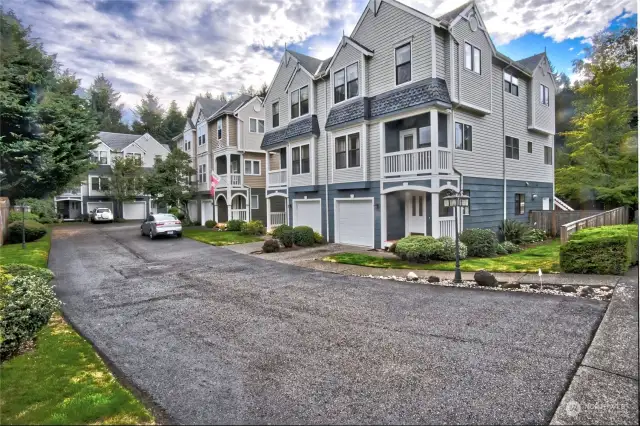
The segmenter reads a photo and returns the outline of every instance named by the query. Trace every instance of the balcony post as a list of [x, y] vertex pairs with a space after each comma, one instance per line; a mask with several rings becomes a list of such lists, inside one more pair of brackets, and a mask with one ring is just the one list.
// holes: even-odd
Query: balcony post
[[271, 228], [271, 205], [270, 198], [266, 198], [267, 217], [266, 219], [267, 223], [266, 226], [268, 232]]
[[432, 166], [432, 173], [437, 175], [440, 171], [439, 169], [440, 165], [439, 161], [438, 142], [438, 114], [437, 110], [433, 109], [429, 111], [430, 117], [431, 144]]
[[435, 239], [440, 237], [440, 232], [439, 209], [439, 192], [431, 192], [431, 204], [432, 212], [431, 216], [432, 226], [432, 235]]
[[270, 170], [270, 160], [271, 156], [270, 152], [267, 151], [265, 154], [266, 162], [265, 161], [266, 179], [266, 187], [268, 188], [270, 185], [270, 178], [269, 174]]

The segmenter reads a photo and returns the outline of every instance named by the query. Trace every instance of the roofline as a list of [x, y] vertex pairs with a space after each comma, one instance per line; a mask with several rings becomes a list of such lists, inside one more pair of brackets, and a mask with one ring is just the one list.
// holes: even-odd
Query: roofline
[[373, 56], [374, 52], [362, 46], [354, 41], [349, 37], [343, 36], [336, 49], [332, 57], [323, 74], [326, 75], [329, 73], [329, 70], [333, 64], [341, 50], [347, 43], [359, 51], [366, 56]]
[[245, 107], [256, 99], [258, 99], [260, 104], [261, 103], [262, 103], [259, 96], [255, 95], [250, 99], [248, 100], [240, 106], [233, 111], [234, 116], [235, 115], [238, 114], [240, 110], [244, 109]]
[[[443, 27], [438, 20], [430, 16], [411, 7], [399, 2], [395, 0], [382, 0], [390, 5], [391, 5], [431, 24], [438, 27]], [[375, 7], [375, 0], [369, 0], [350, 36], [351, 38], [356, 33], [362, 23], [367, 12], [367, 10], [372, 10], [376, 16], [378, 12]], [[381, 5], [382, 1], [378, 4]]]
[[469, 9], [473, 7], [475, 5], [475, 1], [472, 1], [463, 10], [459, 12], [457, 16], [449, 23], [448, 27], [452, 28], [457, 22], [461, 19], [462, 15], [468, 13]]
[[263, 107], [270, 93], [274, 83], [276, 79], [284, 60], [287, 54], [287, 51], [285, 50], [275, 74], [274, 75], [267, 91], [263, 100], [262, 101], [262, 102]]
[[[147, 135], [155, 140], [148, 132], [146, 132], [138, 138], [133, 141], [129, 144], [124, 147], [119, 151], [116, 152], [122, 152], [122, 151], [138, 141], [139, 140], [146, 135]], [[157, 140], [155, 141], [159, 143]], [[140, 148], [142, 149], [141, 146]], [[144, 149], [143, 150], [144, 152]]]
[[499, 52], [497, 52], [497, 53], [494, 57], [512, 67], [518, 70], [527, 76], [531, 78], [533, 77], [532, 73], [531, 73], [523, 67], [517, 63], [518, 62], [514, 60]]

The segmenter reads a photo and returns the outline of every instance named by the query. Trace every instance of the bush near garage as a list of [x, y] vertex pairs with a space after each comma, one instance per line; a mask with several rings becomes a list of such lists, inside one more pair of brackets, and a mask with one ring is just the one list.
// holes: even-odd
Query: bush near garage
[[515, 244], [523, 244], [525, 235], [530, 231], [529, 226], [522, 222], [512, 219], [507, 219], [502, 221], [499, 227], [499, 233], [501, 237], [502, 241], [509, 241]]
[[274, 239], [267, 239], [263, 244], [262, 251], [265, 253], [269, 253], [278, 252], [280, 249], [280, 244], [278, 240]]
[[44, 268], [37, 268], [26, 265], [12, 265], [10, 266], [0, 267], [0, 327], [3, 331], [0, 342], [0, 360], [4, 361], [16, 352], [22, 344], [32, 339], [41, 328], [47, 324], [52, 314], [59, 308], [60, 304], [56, 298], [52, 288], [49, 284], [54, 275]]
[[[44, 236], [47, 232], [45, 226], [33, 220], [24, 221], [25, 242], [29, 242], [34, 241]], [[22, 238], [23, 222], [21, 221], [11, 223], [8, 227], [8, 243], [22, 243]]]
[[308, 226], [298, 226], [293, 229], [294, 235], [294, 241], [295, 245], [303, 247], [308, 247], [313, 245], [315, 241], [314, 232], [312, 228]]
[[[9, 213], [8, 219], [8, 223], [21, 222], [23, 219], [23, 215], [22, 211], [16, 210], [11, 210]], [[36, 221], [38, 218], [38, 216], [34, 214], [29, 212], [25, 212], [24, 217], [25, 221], [28, 220]]]
[[314, 232], [314, 240], [315, 244], [326, 244], [327, 242], [325, 238], [320, 233], [316, 232]]
[[529, 228], [523, 237], [523, 242], [526, 243], [532, 243], [541, 242], [545, 240], [546, 238], [546, 234], [544, 230], [533, 228]]
[[241, 231], [242, 225], [245, 222], [241, 220], [229, 220], [227, 223], [227, 231], [232, 231], [236, 232]]
[[[452, 237], [444, 236], [437, 239], [441, 244], [440, 249], [435, 255], [438, 260], [451, 261], [456, 259], [456, 254], [455, 241]], [[459, 241], [459, 257], [461, 260], [467, 258], [467, 248], [465, 244]]]
[[583, 229], [573, 234], [568, 242], [560, 247], [560, 266], [563, 272], [589, 274], [603, 274], [622, 275], [627, 272], [630, 266], [638, 263], [638, 225], [632, 224]]
[[265, 235], [266, 229], [263, 224], [261, 220], [251, 220], [253, 221], [246, 222], [241, 224], [241, 233], [248, 235]]
[[285, 231], [292, 231], [293, 229], [291, 226], [284, 224], [277, 226], [272, 232], [273, 237], [277, 239], [281, 240], [282, 236]]
[[286, 229], [288, 230], [284, 230], [281, 234], [281, 236], [279, 239], [281, 243], [282, 243], [284, 247], [289, 248], [293, 247], [294, 243], [294, 236], [295, 234], [293, 229]]
[[489, 229], [471, 228], [466, 230], [461, 233], [459, 238], [467, 247], [467, 252], [469, 257], [491, 257], [496, 256], [498, 241], [496, 233]]
[[504, 243], [499, 243], [496, 247], [496, 252], [498, 256], [500, 256], [508, 254], [508, 253], [505, 247], [504, 248]]
[[505, 241], [502, 245], [502, 246], [506, 252], [506, 254], [510, 254], [517, 253], [521, 251], [521, 247], [509, 241]]
[[400, 239], [396, 244], [395, 255], [406, 261], [424, 263], [436, 259], [437, 254], [441, 252], [443, 248], [443, 243], [430, 236], [411, 236]]
[[217, 224], [215, 220], [209, 220], [205, 221], [205, 227], [208, 228], [214, 228], [216, 225]]

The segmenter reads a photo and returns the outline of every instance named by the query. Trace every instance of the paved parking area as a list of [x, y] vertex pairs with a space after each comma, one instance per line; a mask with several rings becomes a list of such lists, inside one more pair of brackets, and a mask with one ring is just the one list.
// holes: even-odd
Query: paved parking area
[[179, 423], [548, 423], [602, 315], [605, 303], [585, 299], [408, 284], [327, 273], [271, 261], [186, 239], [151, 240], [139, 236], [137, 224], [61, 226], [55, 230], [49, 265], [56, 274], [56, 290], [64, 303], [63, 310], [70, 320], [134, 384]]

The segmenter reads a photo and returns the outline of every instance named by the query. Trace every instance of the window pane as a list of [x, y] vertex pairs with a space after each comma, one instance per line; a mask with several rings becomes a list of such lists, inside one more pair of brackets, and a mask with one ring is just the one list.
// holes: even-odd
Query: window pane
[[431, 129], [430, 125], [424, 127], [420, 127], [418, 130], [419, 144], [421, 148], [430, 147], [431, 145]]
[[358, 80], [352, 80], [354, 81], [350, 81], [347, 85], [347, 91], [348, 93], [347, 98], [351, 98], [357, 96], [358, 96], [358, 91], [359, 89], [358, 84]]
[[310, 171], [310, 163], [308, 158], [306, 159], [301, 160], [301, 173], [309, 173]]
[[339, 85], [344, 85], [345, 81], [345, 71], [343, 70], [341, 70], [334, 73], [334, 87], [341, 86]]
[[300, 99], [301, 101], [308, 100], [309, 95], [309, 91], [308, 86], [307, 86], [300, 88]]
[[511, 94], [518, 96], [519, 94], [519, 87], [516, 85], [512, 85], [511, 90]]
[[247, 174], [251, 174], [251, 161], [245, 161], [245, 168], [244, 173]]
[[528, 142], [527, 146], [528, 144], [527, 149], [528, 153], [532, 153], [532, 142]]
[[344, 101], [345, 99], [345, 87], [346, 86], [342, 85], [334, 88], [334, 103], [338, 103]]
[[402, 84], [410, 81], [411, 79], [411, 65], [410, 63], [406, 63], [406, 64], [398, 66], [397, 65], [396, 72], [397, 72], [396, 79], [396, 84]]
[[254, 161], [253, 164], [253, 174], [256, 175], [260, 175], [260, 162], [258, 161]]
[[308, 159], [309, 157], [309, 145], [305, 145], [301, 147], [301, 155], [302, 159]]
[[337, 152], [336, 155], [336, 169], [341, 169], [346, 168], [346, 152]]
[[346, 68], [347, 80], [348, 82], [358, 79], [358, 64], [356, 63], [351, 65]]
[[254, 119], [250, 119], [250, 132], [255, 133], [256, 131], [256, 120]]
[[360, 167], [360, 147], [359, 134], [349, 135], [349, 167]]
[[264, 120], [258, 120], [258, 132], [260, 133], [264, 133]]
[[406, 44], [396, 49], [396, 65], [399, 65], [404, 64], [410, 62], [411, 58], [411, 46], [410, 44]]
[[336, 153], [338, 153], [346, 151], [346, 137], [342, 136], [343, 137], [336, 138]]
[[280, 103], [276, 102], [272, 104], [272, 115], [276, 115], [279, 114], [279, 104]]
[[472, 69], [472, 48], [470, 44], [465, 43], [465, 68], [470, 69]]
[[299, 116], [299, 103], [295, 103], [297, 104], [292, 105], [291, 116], [291, 118], [295, 118]]
[[544, 103], [544, 86], [542, 85], [540, 85], [540, 99], [541, 103]]
[[464, 148], [465, 150], [472, 151], [472, 126], [468, 125], [464, 125]]
[[439, 112], [438, 115], [438, 146], [444, 148], [448, 147], [448, 124], [447, 115]]
[[481, 62], [480, 57], [480, 50], [475, 48], [473, 50], [474, 57], [473, 60], [473, 71], [479, 73], [481, 72], [480, 65]]
[[463, 149], [463, 127], [462, 123], [455, 122], [455, 148], [459, 149]]
[[293, 161], [299, 161], [300, 159], [300, 148], [298, 147], [292, 149], [292, 157]]
[[414, 147], [413, 135], [409, 134], [405, 134], [402, 138], [402, 144], [403, 150], [412, 150]]
[[507, 92], [511, 92], [511, 84], [507, 81], [505, 79], [504, 84], [504, 90]]

